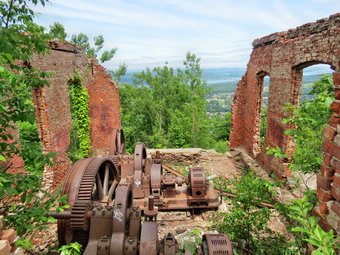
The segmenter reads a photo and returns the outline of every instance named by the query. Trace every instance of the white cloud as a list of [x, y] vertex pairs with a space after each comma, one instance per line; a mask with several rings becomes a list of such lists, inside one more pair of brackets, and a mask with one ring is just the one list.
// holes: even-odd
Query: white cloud
[[162, 64], [167, 60], [174, 65], [178, 65], [182, 63], [186, 52], [190, 50], [202, 58], [202, 66], [245, 66], [251, 52], [251, 42], [256, 38], [275, 32], [286, 30], [311, 21], [308, 17], [328, 16], [334, 10], [340, 10], [340, 1], [336, 0], [238, 0], [146, 0], [99, 0], [95, 1], [83, 0], [54, 0], [52, 5], [37, 9], [43, 14], [38, 23], [45, 25], [47, 20], [51, 23], [51, 17], [62, 23], [66, 22], [66, 32], [77, 33], [81, 32], [91, 35], [104, 34], [106, 48], [118, 47], [118, 52], [116, 58], [105, 65], [111, 68], [122, 62], [134, 67], [147, 65], [152, 66]]

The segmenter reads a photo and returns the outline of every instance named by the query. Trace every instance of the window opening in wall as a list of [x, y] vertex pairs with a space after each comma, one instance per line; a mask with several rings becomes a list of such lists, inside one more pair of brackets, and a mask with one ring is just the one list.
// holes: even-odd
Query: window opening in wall
[[290, 116], [284, 121], [293, 127], [287, 132], [293, 138], [293, 154], [292, 158], [293, 164], [293, 169], [304, 173], [318, 172], [321, 164], [323, 160], [322, 155], [323, 131], [332, 113], [330, 106], [334, 99], [333, 79], [332, 74], [333, 70], [331, 70], [329, 65], [319, 64], [308, 67], [296, 69], [297, 76], [296, 89], [298, 91], [296, 100], [292, 100], [296, 103], [285, 109], [290, 112]]
[[261, 78], [263, 79], [262, 83], [263, 82], [262, 101], [260, 114], [261, 118], [260, 129], [260, 144], [261, 148], [263, 146], [266, 134], [267, 124], [268, 104], [269, 95], [269, 91], [270, 77], [267, 75]]
[[267, 72], [262, 71], [257, 73], [257, 95], [256, 113], [254, 129], [254, 136], [253, 151], [254, 157], [261, 152], [261, 149], [264, 143], [266, 133], [267, 119], [267, 113], [269, 94], [269, 90], [270, 78]]

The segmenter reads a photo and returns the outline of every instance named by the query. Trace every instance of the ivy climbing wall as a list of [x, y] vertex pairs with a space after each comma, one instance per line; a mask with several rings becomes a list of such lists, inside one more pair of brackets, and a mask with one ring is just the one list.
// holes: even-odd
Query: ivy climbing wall
[[[289, 178], [292, 174], [285, 161], [266, 154], [266, 147], [279, 147], [283, 153], [294, 154], [294, 142], [284, 131], [290, 128], [287, 124], [283, 124], [282, 120], [288, 117], [289, 112], [282, 110], [287, 102], [298, 106], [301, 92], [303, 68], [321, 63], [328, 64], [334, 71], [333, 78], [336, 92], [334, 101], [332, 105], [333, 115], [329, 121], [329, 125], [325, 128], [323, 140], [324, 162], [318, 175], [317, 192], [320, 207], [315, 208], [314, 213], [320, 217], [320, 225], [327, 229], [332, 228], [340, 232], [340, 133], [340, 23], [340, 12], [327, 18], [319, 20], [313, 23], [309, 23], [287, 31], [275, 33], [255, 40], [246, 73], [239, 82], [232, 107], [232, 125], [230, 143], [230, 148], [241, 148], [258, 161], [264, 169], [282, 178]], [[264, 144], [260, 144], [261, 118], [261, 112], [263, 93], [263, 79], [266, 75], [270, 77], [268, 105], [268, 111]]]
[[[106, 151], [109, 144], [109, 135], [113, 128], [120, 128], [120, 107], [118, 89], [104, 68], [98, 64], [92, 59], [83, 54], [82, 50], [74, 45], [64, 41], [56, 40], [51, 43], [51, 54], [44, 56], [36, 56], [32, 64], [33, 67], [37, 67], [44, 71], [52, 71], [56, 73], [50, 80], [50, 87], [37, 88], [33, 91], [33, 95], [36, 112], [39, 135], [42, 141], [44, 152], [56, 152], [56, 164], [52, 167], [46, 166], [44, 174], [44, 184], [46, 189], [54, 186], [61, 182], [61, 181], [71, 167], [72, 163], [67, 155], [67, 150], [70, 144], [71, 120], [70, 103], [69, 98], [68, 85], [74, 75], [75, 69], [83, 79], [83, 84], [88, 90], [90, 98], [89, 106], [90, 116], [91, 153], [100, 154]], [[105, 90], [101, 93], [97, 91], [101, 89]]]

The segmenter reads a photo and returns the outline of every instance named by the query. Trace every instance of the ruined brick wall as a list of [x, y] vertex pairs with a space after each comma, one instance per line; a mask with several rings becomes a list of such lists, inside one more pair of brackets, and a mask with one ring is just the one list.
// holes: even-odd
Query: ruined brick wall
[[[289, 136], [283, 133], [289, 127], [281, 123], [289, 114], [282, 109], [286, 103], [298, 104], [301, 93], [303, 68], [320, 63], [328, 64], [334, 71], [334, 82], [336, 90], [335, 100], [332, 106], [334, 113], [330, 120], [330, 126], [326, 127], [324, 141], [325, 160], [321, 168], [321, 172], [318, 176], [318, 196], [323, 210], [321, 214], [323, 220], [328, 222], [334, 229], [340, 230], [338, 223], [340, 214], [339, 208], [340, 190], [339, 177], [340, 173], [340, 137], [340, 116], [340, 61], [340, 12], [327, 18], [303, 25], [285, 32], [276, 33], [257, 39], [253, 43], [253, 50], [248, 64], [246, 73], [239, 82], [232, 107], [232, 127], [230, 141], [230, 148], [242, 148], [255, 158], [268, 172], [272, 172], [281, 177], [288, 177], [292, 174], [284, 162], [274, 158], [270, 155], [266, 155], [265, 148], [278, 146], [283, 152], [294, 153], [294, 144]], [[263, 79], [264, 75], [269, 75], [270, 79], [267, 123], [267, 127], [264, 145], [260, 147], [260, 118], [263, 88]], [[338, 221], [332, 222], [331, 217]]]
[[[50, 86], [41, 88], [34, 89], [33, 95], [36, 111], [39, 135], [42, 141], [43, 149], [44, 152], [56, 152], [56, 164], [52, 167], [47, 166], [44, 173], [45, 187], [48, 188], [57, 184], [61, 181], [71, 166], [71, 162], [67, 155], [67, 149], [70, 143], [71, 119], [70, 107], [68, 91], [68, 83], [70, 82], [75, 70], [85, 78], [84, 84], [88, 89], [90, 100], [89, 104], [91, 116], [91, 151], [105, 151], [109, 143], [109, 138], [107, 135], [112, 129], [120, 127], [119, 103], [119, 98], [117, 86], [113, 82], [110, 76], [106, 73], [105, 69], [83, 54], [82, 50], [70, 43], [58, 40], [51, 43], [51, 54], [44, 56], [36, 56], [33, 61], [32, 65], [39, 68], [43, 71], [51, 71], [56, 73], [53, 77], [49, 78]], [[102, 128], [103, 122], [98, 123], [98, 118], [103, 115], [106, 121]], [[102, 93], [98, 92], [99, 89], [104, 89]]]
[[104, 68], [100, 65], [97, 64], [93, 66], [93, 73], [90, 77], [89, 81], [86, 86], [87, 86], [90, 99], [89, 101], [91, 125], [91, 150], [93, 155], [102, 155], [108, 153], [109, 138], [112, 132], [113, 128], [121, 128], [120, 109], [120, 101], [118, 87], [112, 80]]

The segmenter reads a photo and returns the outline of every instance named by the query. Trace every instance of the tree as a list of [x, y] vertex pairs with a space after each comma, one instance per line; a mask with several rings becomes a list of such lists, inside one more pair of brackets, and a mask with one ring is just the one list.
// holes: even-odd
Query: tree
[[[104, 50], [99, 57], [99, 52], [101, 52], [104, 46], [105, 41], [103, 36], [101, 35], [94, 37], [93, 44], [94, 42], [94, 47], [91, 46], [89, 37], [83, 33], [77, 34], [72, 34], [70, 42], [80, 46], [85, 50], [86, 55], [95, 58], [98, 62], [103, 63], [108, 61], [112, 59], [115, 55], [118, 49], [114, 48], [108, 50]], [[63, 25], [56, 21], [53, 25], [50, 25], [50, 29], [49, 33], [53, 39], [66, 40], [67, 34]], [[119, 83], [121, 79], [126, 73], [127, 69], [127, 65], [123, 63], [118, 68], [116, 71], [108, 71], [115, 81]]]
[[71, 38], [70, 42], [80, 46], [85, 50], [86, 54], [87, 55], [96, 59], [102, 63], [103, 63], [112, 59], [116, 53], [117, 49], [118, 48], [109, 49], [111, 50], [106, 50], [102, 53], [100, 57], [98, 57], [98, 53], [102, 50], [105, 41], [103, 36], [101, 35], [94, 37], [94, 46], [96, 47], [92, 47], [89, 42], [89, 37], [85, 34], [81, 33], [77, 34], [73, 34]]
[[165, 66], [152, 69], [149, 68], [133, 77], [134, 85], [122, 84], [120, 88], [123, 127], [127, 137], [129, 146], [133, 146], [136, 142], [141, 141], [146, 142], [148, 146], [156, 148], [165, 147], [209, 147], [211, 140], [209, 133], [208, 116], [206, 110], [206, 101], [204, 97], [208, 90], [206, 86], [206, 82], [201, 79], [202, 74], [199, 63], [200, 59], [196, 55], [189, 52], [186, 56], [183, 69], [175, 69], [170, 67], [166, 64]]
[[[6, 158], [8, 158], [25, 150], [30, 151], [33, 155], [41, 153], [34, 143], [31, 147], [31, 143], [23, 144], [22, 151], [16, 142], [9, 143], [13, 138], [9, 131], [17, 128], [16, 123], [21, 122], [34, 122], [32, 104], [28, 103], [32, 100], [32, 89], [35, 88], [48, 85], [46, 78], [51, 76], [51, 73], [43, 72], [35, 68], [31, 67], [30, 62], [33, 58], [33, 54], [48, 54], [49, 47], [46, 42], [50, 39], [49, 35], [44, 33], [44, 28], [34, 23], [35, 12], [29, 6], [35, 6], [39, 4], [44, 5], [46, 1], [42, 0], [11, 0], [7, 2], [0, 1], [0, 8], [0, 84], [0, 161], [5, 163], [0, 165], [0, 202], [4, 205], [1, 212], [4, 216], [4, 223], [10, 226], [16, 227], [18, 234], [22, 234], [26, 231], [36, 228], [43, 229], [43, 223], [54, 221], [47, 215], [47, 211], [56, 202], [56, 197], [40, 189], [40, 184], [42, 171], [35, 169], [31, 171], [28, 167], [25, 174], [21, 173], [10, 174], [6, 172]], [[40, 165], [45, 165], [49, 160], [49, 155], [40, 157], [42, 161]], [[40, 192], [46, 197], [43, 203], [38, 195]], [[39, 162], [32, 162], [35, 164]]]
[[66, 40], [67, 34], [63, 25], [58, 22], [54, 22], [53, 25], [50, 25], [50, 29], [49, 34], [51, 35], [52, 39]]

